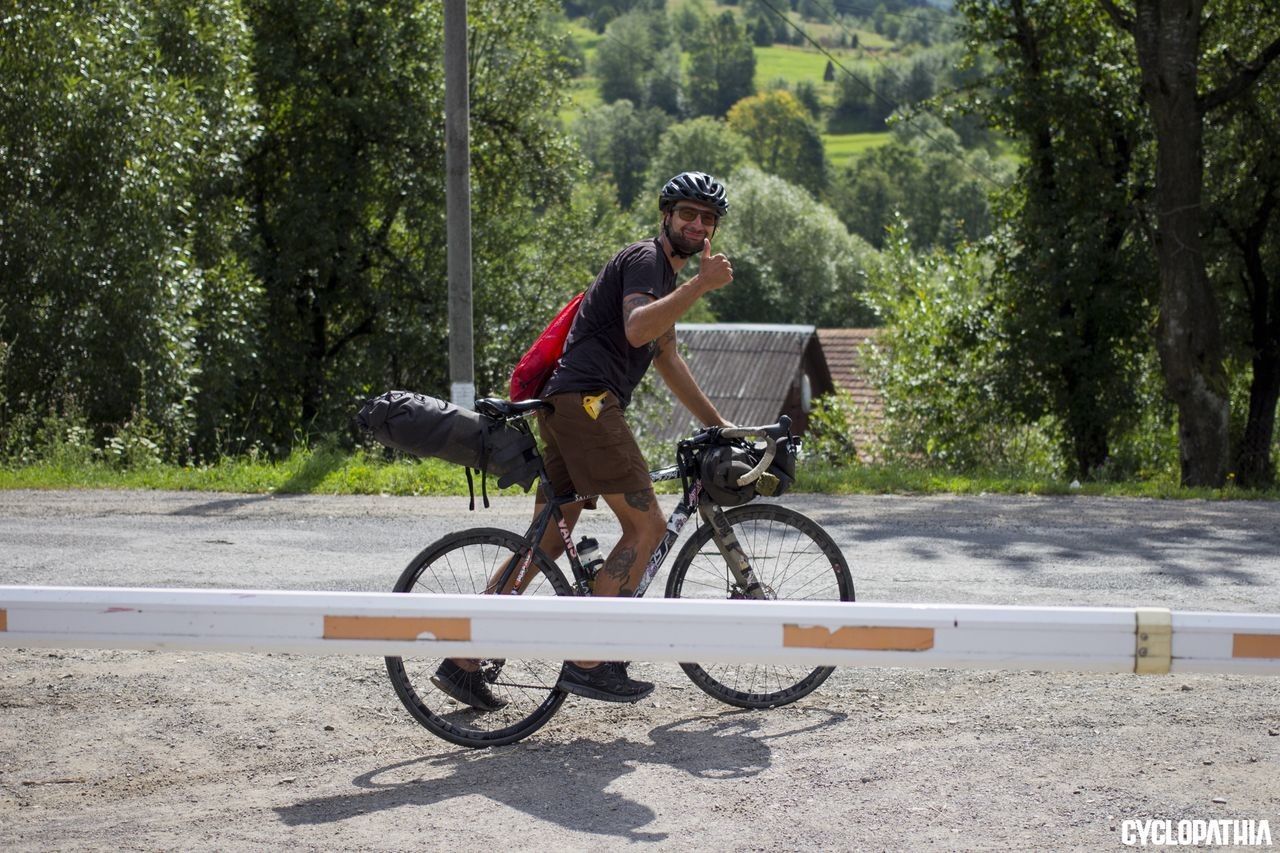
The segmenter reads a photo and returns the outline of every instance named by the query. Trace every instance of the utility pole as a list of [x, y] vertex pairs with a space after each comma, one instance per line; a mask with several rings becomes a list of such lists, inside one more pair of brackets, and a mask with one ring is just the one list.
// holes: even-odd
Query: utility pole
[[471, 267], [471, 235], [469, 161], [469, 87], [467, 45], [467, 0], [444, 0], [445, 83], [447, 259], [449, 352], [451, 401], [463, 409], [473, 409], [475, 396], [473, 340], [473, 313]]

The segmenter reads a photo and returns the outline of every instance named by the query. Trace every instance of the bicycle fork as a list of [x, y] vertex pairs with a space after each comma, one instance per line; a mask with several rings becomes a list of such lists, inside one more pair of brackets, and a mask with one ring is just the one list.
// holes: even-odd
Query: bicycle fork
[[741, 598], [763, 600], [771, 598], [772, 591], [756, 578], [749, 561], [734, 532], [722, 508], [709, 500], [702, 500], [699, 504], [700, 515], [711, 526], [712, 538], [720, 552], [734, 581], [734, 586], [729, 590], [730, 598]]

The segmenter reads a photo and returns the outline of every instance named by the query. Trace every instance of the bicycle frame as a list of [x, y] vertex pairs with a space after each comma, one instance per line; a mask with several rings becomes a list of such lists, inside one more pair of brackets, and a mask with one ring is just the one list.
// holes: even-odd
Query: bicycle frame
[[[738, 542], [722, 508], [703, 493], [701, 479], [695, 474], [688, 483], [681, 499], [668, 518], [664, 534], [649, 558], [633, 596], [643, 597], [696, 508], [704, 521], [712, 525], [712, 537], [723, 555], [743, 598], [765, 598], [766, 590], [755, 578], [745, 553]], [[588, 500], [599, 496], [572, 494], [547, 500], [526, 531], [525, 539], [534, 546], [516, 563], [512, 561], [491, 586], [492, 591], [509, 590], [511, 594], [520, 594], [532, 563], [534, 551], [552, 521], [556, 524], [568, 556], [574, 580], [573, 588], [576, 595], [591, 595], [593, 578], [583, 567], [562, 508], [567, 505]], [[684, 478], [681, 464], [650, 472], [651, 482], [656, 483]], [[553, 493], [549, 478], [544, 467], [539, 473], [543, 496]]]

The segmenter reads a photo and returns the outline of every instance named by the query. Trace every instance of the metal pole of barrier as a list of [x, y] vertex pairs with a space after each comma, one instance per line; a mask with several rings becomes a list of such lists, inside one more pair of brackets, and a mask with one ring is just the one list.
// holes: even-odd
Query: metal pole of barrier
[[0, 586], [0, 646], [380, 655], [672, 661], [814, 665], [1068, 670], [1106, 672], [1221, 672], [1280, 675], [1280, 614], [1176, 612], [1158, 608], [1051, 607], [666, 599], [429, 595], [383, 593]]

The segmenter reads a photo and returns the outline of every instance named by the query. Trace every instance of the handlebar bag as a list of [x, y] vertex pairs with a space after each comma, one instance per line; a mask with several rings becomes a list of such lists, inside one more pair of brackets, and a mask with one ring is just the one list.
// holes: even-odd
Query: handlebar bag
[[786, 493], [795, 482], [796, 474], [796, 452], [799, 439], [789, 435], [776, 441], [776, 450], [774, 460], [766, 471], [778, 478], [778, 484], [771, 496], [779, 497]]
[[531, 434], [497, 419], [458, 407], [449, 402], [423, 394], [401, 391], [389, 391], [365, 403], [356, 416], [357, 423], [377, 441], [387, 447], [419, 457], [433, 457], [497, 476], [502, 489], [517, 483], [527, 491], [538, 478], [539, 462], [534, 438]]

